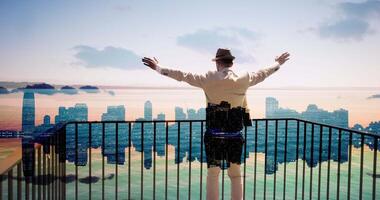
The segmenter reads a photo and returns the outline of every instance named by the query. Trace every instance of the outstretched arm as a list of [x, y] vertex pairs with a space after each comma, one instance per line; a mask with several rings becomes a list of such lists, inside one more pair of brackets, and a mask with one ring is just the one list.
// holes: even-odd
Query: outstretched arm
[[143, 57], [142, 61], [145, 65], [158, 72], [164, 75], [174, 79], [178, 81], [183, 81], [193, 86], [203, 88], [203, 86], [206, 80], [206, 77], [202, 75], [195, 74], [183, 72], [179, 70], [170, 69], [162, 66], [158, 64], [158, 60], [156, 58], [152, 59], [147, 57]]
[[282, 64], [286, 62], [289, 58], [290, 54], [287, 52], [285, 53], [284, 53], [280, 56], [276, 57], [275, 61], [277, 61], [274, 64], [267, 68], [263, 69], [262, 69], [257, 72], [250, 73], [249, 87], [257, 84], [261, 82], [267, 78], [269, 76], [278, 70]]

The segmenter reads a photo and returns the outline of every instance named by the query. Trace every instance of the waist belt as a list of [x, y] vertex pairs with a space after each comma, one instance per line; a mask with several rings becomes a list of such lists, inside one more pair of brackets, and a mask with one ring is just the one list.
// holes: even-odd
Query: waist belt
[[237, 107], [231, 108], [228, 102], [223, 101], [219, 104], [215, 104], [209, 103], [206, 109], [206, 128], [213, 130], [217, 130], [220, 132], [237, 132], [243, 130], [243, 124], [246, 126], [251, 126], [251, 121], [248, 113], [245, 112], [245, 108], [241, 107]]
[[220, 129], [207, 129], [209, 130], [205, 133], [208, 134], [214, 137], [233, 138], [240, 138], [242, 136], [241, 131], [231, 132], [221, 132]]

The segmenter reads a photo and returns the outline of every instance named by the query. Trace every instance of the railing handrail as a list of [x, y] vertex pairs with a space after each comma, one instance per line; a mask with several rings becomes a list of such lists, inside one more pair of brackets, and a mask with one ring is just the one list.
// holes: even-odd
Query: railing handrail
[[[293, 120], [311, 124], [320, 125], [320, 126], [329, 127], [343, 131], [355, 133], [369, 136], [374, 137], [379, 137], [380, 135], [375, 133], [356, 130], [348, 128], [341, 127], [334, 125], [317, 122], [312, 121], [303, 119], [296, 118], [292, 118], [292, 117], [288, 118], [284, 117], [286, 118], [254, 118], [250, 120], [255, 121], [264, 121], [268, 120], [270, 121]], [[59, 125], [62, 127], [62, 128], [70, 124], [83, 124], [110, 123], [150, 123], [181, 122], [203, 122], [207, 121], [204, 119], [200, 119], [202, 120], [117, 120], [95, 121], [70, 121]]]

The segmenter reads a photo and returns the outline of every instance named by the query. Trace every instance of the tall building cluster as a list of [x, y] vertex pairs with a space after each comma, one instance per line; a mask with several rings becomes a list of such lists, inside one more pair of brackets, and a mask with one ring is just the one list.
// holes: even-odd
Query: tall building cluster
[[329, 112], [320, 108], [314, 104], [309, 104], [306, 110], [302, 112], [298, 112], [295, 110], [287, 108], [280, 108], [278, 100], [272, 97], [266, 97], [266, 118], [282, 118], [286, 117], [291, 118], [298, 118], [316, 122], [347, 128], [349, 127], [348, 116], [348, 110], [342, 109], [336, 110], [332, 112]]

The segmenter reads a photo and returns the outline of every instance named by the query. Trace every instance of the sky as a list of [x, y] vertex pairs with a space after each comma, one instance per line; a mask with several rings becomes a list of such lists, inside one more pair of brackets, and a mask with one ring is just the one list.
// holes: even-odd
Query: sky
[[202, 74], [215, 69], [215, 64], [211, 60], [219, 47], [230, 48], [236, 58], [233, 68], [237, 73], [254, 72], [271, 65], [275, 57], [288, 50], [292, 58], [277, 72], [257, 87], [379, 87], [380, 51], [380, 0], [358, 1], [302, 0], [276, 1], [196, 1], [136, 1], [15, 1], [1, 0], [0, 7], [0, 81], [22, 81], [45, 82], [53, 84], [83, 84], [117, 86], [154, 86], [187, 87], [187, 85], [160, 75], [141, 63], [141, 58], [145, 56], [157, 58], [162, 65], [187, 72]]

